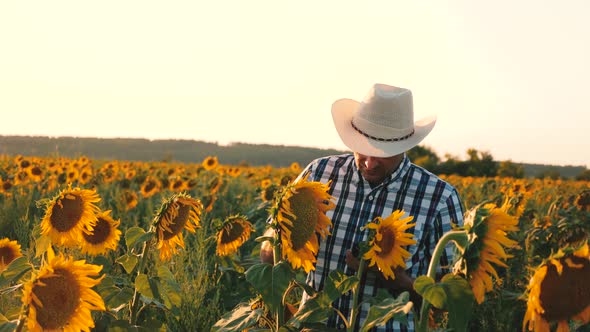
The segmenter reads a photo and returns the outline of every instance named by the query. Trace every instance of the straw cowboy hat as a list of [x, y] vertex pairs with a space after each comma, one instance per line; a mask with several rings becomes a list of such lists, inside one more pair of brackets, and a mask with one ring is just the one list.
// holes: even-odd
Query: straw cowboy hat
[[339, 99], [333, 103], [331, 112], [336, 129], [344, 144], [353, 151], [367, 156], [380, 157], [388, 157], [400, 154], [419, 144], [432, 130], [436, 121], [436, 116], [431, 116], [414, 122], [412, 92], [407, 89], [375, 83], [363, 101], [359, 102], [351, 99]]

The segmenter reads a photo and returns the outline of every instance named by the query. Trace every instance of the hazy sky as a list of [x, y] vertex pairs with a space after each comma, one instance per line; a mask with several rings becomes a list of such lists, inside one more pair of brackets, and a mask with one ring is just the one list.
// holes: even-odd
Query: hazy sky
[[413, 91], [416, 119], [436, 113], [439, 122], [423, 143], [442, 157], [447, 153], [464, 160], [468, 147], [490, 152], [496, 160], [564, 165], [590, 165], [590, 1], [396, 1], [283, 1], [277, 0], [223, 1], [60, 1], [2, 1], [0, 5], [0, 135], [20, 135], [194, 139], [222, 143], [238, 142], [280, 144], [345, 149], [331, 123], [330, 104], [338, 98], [362, 99], [374, 82], [406, 87]]

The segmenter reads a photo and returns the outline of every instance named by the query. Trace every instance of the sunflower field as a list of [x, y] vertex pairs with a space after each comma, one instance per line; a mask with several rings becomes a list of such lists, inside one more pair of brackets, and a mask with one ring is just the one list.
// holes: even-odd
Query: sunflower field
[[[333, 310], [330, 303], [348, 291], [355, 295], [364, 269], [378, 268], [386, 278], [395, 278], [395, 270], [403, 267], [407, 253], [403, 247], [413, 243], [412, 218], [401, 211], [367, 222], [368, 240], [360, 245], [358, 275], [348, 275], [334, 270], [323, 291], [317, 292], [305, 284], [305, 274], [314, 268], [319, 239], [328, 236], [331, 223], [325, 214], [335, 207], [327, 185], [297, 178], [302, 169], [296, 162], [287, 167], [224, 165], [213, 155], [199, 163], [139, 162], [81, 158], [0, 156], [0, 331], [137, 331], [329, 331], [322, 323]], [[432, 265], [427, 275], [416, 278], [414, 286], [422, 301], [405, 292], [395, 297], [387, 293], [369, 300], [370, 310], [366, 321], [358, 327], [355, 309], [345, 319], [348, 331], [369, 331], [391, 319], [403, 321], [414, 311], [417, 331], [588, 331], [590, 319], [590, 181], [458, 177], [446, 175], [445, 180], [457, 187], [465, 207], [465, 224], [444, 235], [438, 247], [455, 246], [455, 262], [441, 279], [436, 273], [437, 266]], [[299, 302], [305, 292], [310, 299], [303, 304]]]

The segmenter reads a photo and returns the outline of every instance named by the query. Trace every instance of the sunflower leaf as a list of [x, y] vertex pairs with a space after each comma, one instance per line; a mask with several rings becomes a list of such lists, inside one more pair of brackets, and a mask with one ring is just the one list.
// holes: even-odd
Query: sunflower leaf
[[275, 312], [279, 309], [283, 296], [289, 285], [291, 280], [294, 279], [295, 275], [289, 264], [283, 261], [274, 266], [267, 263], [256, 264], [251, 267], [245, 272], [246, 280], [261, 294], [264, 301], [269, 307], [271, 311]]
[[361, 328], [361, 332], [369, 331], [371, 328], [384, 325], [387, 322], [392, 319], [407, 324], [407, 316], [406, 316], [413, 306], [409, 301], [409, 292], [404, 292], [396, 298], [390, 297], [384, 299], [380, 302], [372, 305], [369, 309], [368, 314]]
[[146, 274], [140, 274], [136, 277], [135, 284], [135, 289], [144, 297], [150, 300], [155, 300], [159, 302], [161, 298], [158, 285], [157, 284], [157, 280], [153, 278], [149, 278]]
[[444, 309], [447, 302], [447, 298], [446, 294], [444, 290], [440, 284], [436, 284], [434, 280], [427, 276], [419, 276], [414, 283], [414, 287], [417, 293], [423, 297], [427, 301], [437, 308]]
[[145, 232], [144, 228], [138, 227], [131, 227], [126, 231], [125, 236], [126, 244], [128, 249], [130, 249], [134, 247], [138, 244], [146, 241], [149, 240], [153, 233], [149, 232]]
[[356, 286], [359, 281], [359, 279], [356, 275], [352, 276], [348, 276], [343, 273], [339, 270], [335, 270], [330, 272], [329, 276], [326, 281], [323, 292], [326, 296], [326, 300], [331, 303], [349, 291]]
[[215, 323], [211, 329], [211, 332], [229, 332], [245, 330], [255, 325], [263, 314], [263, 308], [252, 309], [249, 303], [242, 302], [235, 307], [233, 311], [226, 313], [220, 320]]
[[182, 301], [181, 295], [180, 295], [182, 291], [180, 285], [176, 281], [172, 273], [164, 266], [160, 266], [157, 273], [161, 281], [162, 290], [161, 293], [163, 297], [165, 305], [169, 309], [180, 306]]
[[31, 265], [25, 256], [21, 256], [12, 261], [0, 275], [0, 288], [4, 288], [5, 286], [18, 281], [25, 274], [32, 269]]
[[139, 260], [137, 256], [132, 254], [127, 254], [129, 255], [123, 255], [117, 258], [116, 262], [122, 265], [125, 270], [128, 274], [131, 274], [137, 264]]
[[10, 332], [15, 331], [18, 325], [18, 320], [8, 321], [0, 320], [0, 332]]
[[449, 315], [448, 327], [452, 328], [456, 331], [463, 331], [467, 330], [467, 325], [473, 312], [474, 301], [475, 301], [473, 293], [467, 280], [459, 276], [451, 274], [447, 274], [442, 279], [441, 284], [443, 285], [447, 298], [448, 303], [447, 308]]

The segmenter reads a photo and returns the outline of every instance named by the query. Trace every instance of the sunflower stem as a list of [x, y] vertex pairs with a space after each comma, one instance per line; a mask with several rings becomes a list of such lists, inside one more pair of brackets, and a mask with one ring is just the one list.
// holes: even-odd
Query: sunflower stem
[[[138, 291], [136, 286], [131, 306], [130, 319], [130, 323], [132, 326], [136, 325], [139, 314], [140, 297], [140, 293]], [[147, 262], [149, 255], [151, 244], [153, 237], [150, 237], [144, 244], [142, 251], [141, 258], [138, 267], [136, 278], [142, 273]]]
[[366, 260], [361, 258], [359, 263], [359, 267], [357, 272], [357, 276], [359, 279], [359, 281], [353, 289], [352, 288], [353, 294], [353, 304], [351, 309], [349, 322], [344, 321], [347, 326], [347, 330], [350, 332], [355, 331], [356, 323], [356, 319], [359, 311], [360, 285], [366, 268]]
[[[436, 274], [440, 259], [445, 250], [446, 245], [451, 241], [462, 251], [464, 250], [464, 245], [467, 240], [467, 232], [462, 230], [458, 231], [450, 231], [446, 233], [441, 237], [436, 246], [428, 268], [427, 276], [436, 281]], [[423, 299], [421, 307], [419, 320], [416, 329], [417, 332], [427, 332], [427, 325], [429, 317], [428, 312], [430, 308], [430, 303]]]
[[[276, 266], [280, 261], [282, 257], [281, 254], [281, 232], [279, 228], [277, 228], [275, 234], [275, 239], [273, 249], [273, 256], [274, 266]], [[278, 331], [283, 324], [284, 318], [284, 301], [282, 300], [277, 309], [276, 316], [276, 331]]]
[[28, 310], [30, 309], [26, 305], [24, 309], [21, 309], [21, 313], [19, 315], [19, 319], [18, 317], [19, 322], [15, 330], [13, 331], [17, 332], [21, 332], [24, 326], [25, 321], [27, 316], [28, 316]]

